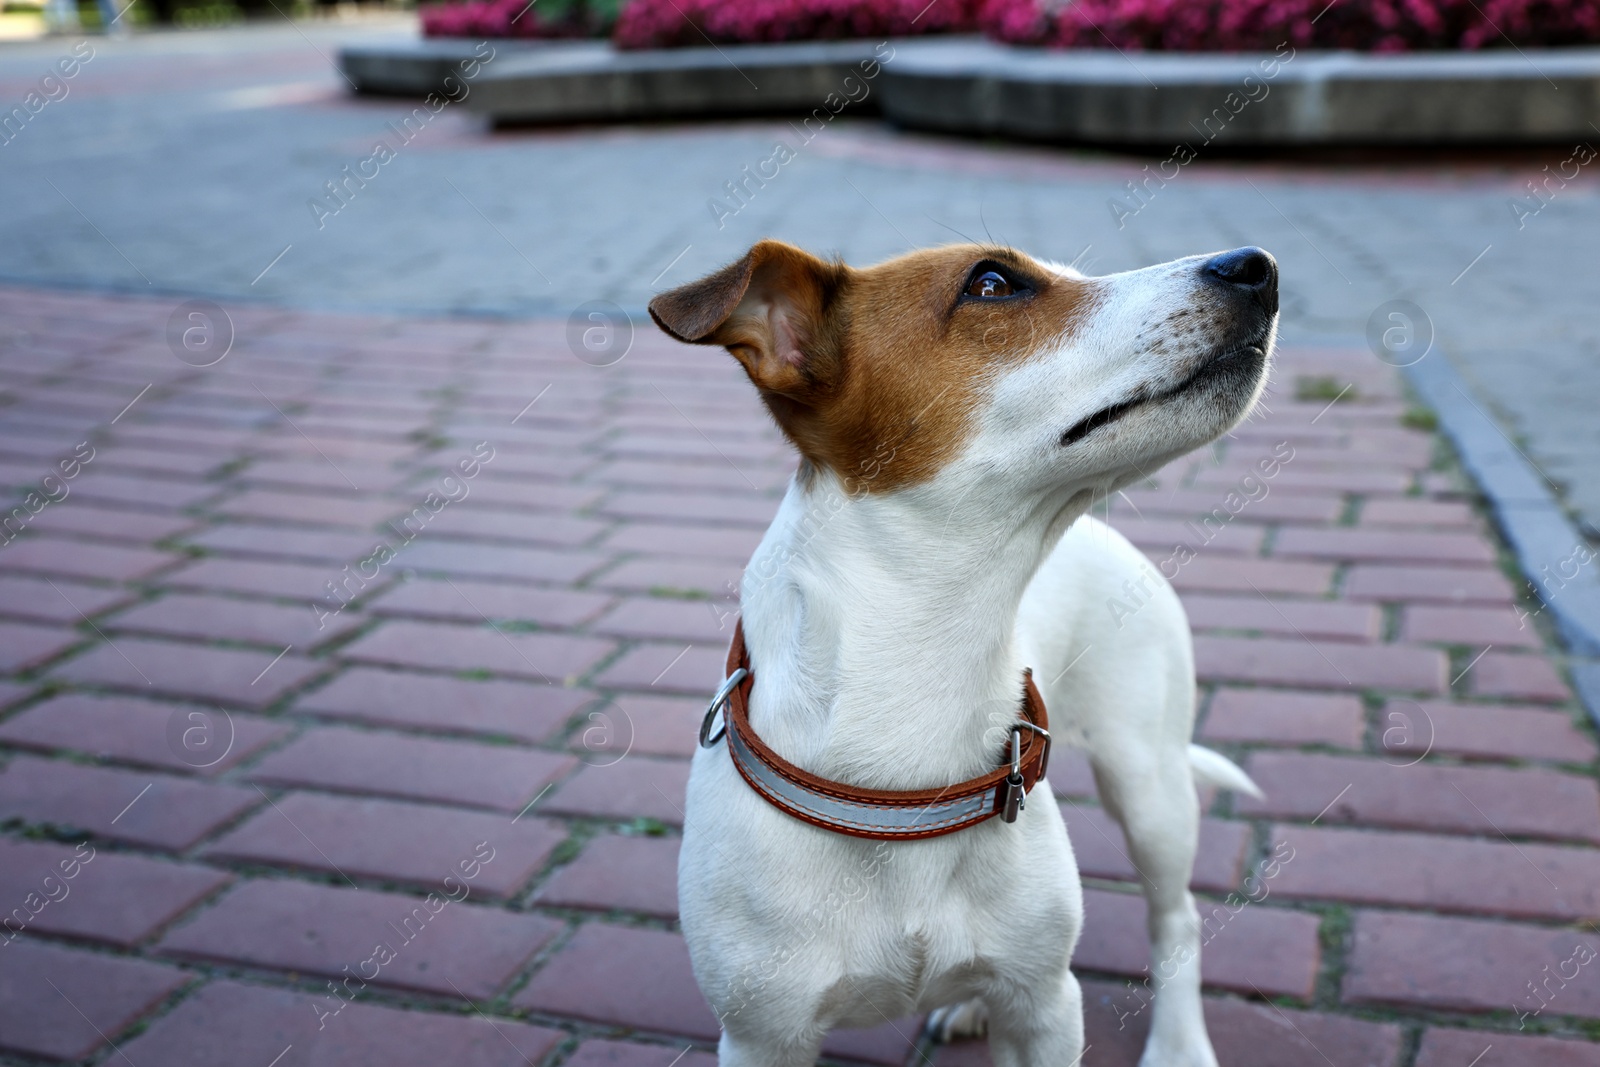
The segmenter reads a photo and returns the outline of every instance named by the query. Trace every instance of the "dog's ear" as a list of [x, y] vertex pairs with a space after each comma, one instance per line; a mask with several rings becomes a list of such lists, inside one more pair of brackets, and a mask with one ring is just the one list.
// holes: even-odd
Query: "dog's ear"
[[822, 260], [784, 242], [768, 239], [755, 244], [741, 259], [704, 278], [658, 295], [649, 305], [650, 314], [660, 328], [682, 342], [723, 345], [742, 363], [756, 387], [803, 403], [835, 379], [838, 369], [839, 349], [833, 311], [848, 268]]

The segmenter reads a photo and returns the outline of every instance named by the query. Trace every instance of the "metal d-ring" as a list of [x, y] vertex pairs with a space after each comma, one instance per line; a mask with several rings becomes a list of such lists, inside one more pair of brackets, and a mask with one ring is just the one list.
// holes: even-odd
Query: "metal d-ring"
[[[1020, 730], [1030, 730], [1041, 738], [1044, 747], [1041, 757], [1038, 777], [1042, 778], [1046, 772], [1051, 748], [1051, 737], [1049, 731], [1031, 722], [1024, 720], [1020, 720], [1012, 724], [1011, 735], [1014, 747], [1018, 744]], [[1014, 763], [1021, 762], [1014, 758]]]
[[715, 736], [711, 736], [712, 726], [718, 712], [725, 710], [733, 691], [750, 674], [746, 668], [739, 667], [722, 684], [713, 696], [703, 719], [699, 732], [699, 745], [704, 748], [710, 748], [720, 740], [726, 732], [726, 720], [724, 720], [722, 728]]

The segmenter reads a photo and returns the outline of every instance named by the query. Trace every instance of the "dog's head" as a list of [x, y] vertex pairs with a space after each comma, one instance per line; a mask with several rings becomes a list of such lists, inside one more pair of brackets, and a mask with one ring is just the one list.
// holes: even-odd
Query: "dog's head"
[[724, 345], [739, 360], [808, 469], [830, 470], [853, 492], [883, 493], [926, 482], [955, 467], [1032, 492], [1106, 491], [1226, 432], [1247, 413], [1264, 385], [1278, 310], [1277, 266], [1271, 255], [1253, 247], [1093, 279], [1007, 248], [960, 245], [915, 252], [863, 270], [823, 260], [781, 242], [766, 239], [722, 271], [655, 297], [649, 311], [662, 330], [685, 342]]

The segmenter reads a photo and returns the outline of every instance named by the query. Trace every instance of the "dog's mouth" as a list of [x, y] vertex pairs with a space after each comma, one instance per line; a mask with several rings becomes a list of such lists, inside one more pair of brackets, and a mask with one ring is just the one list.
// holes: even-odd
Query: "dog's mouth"
[[1214, 383], [1221, 379], [1244, 379], [1254, 383], [1254, 378], [1266, 360], [1270, 326], [1248, 341], [1221, 348], [1189, 377], [1172, 387], [1157, 393], [1142, 392], [1127, 400], [1098, 411], [1069, 428], [1061, 437], [1060, 443], [1063, 447], [1075, 444], [1097, 430], [1118, 421], [1133, 411], [1147, 404], [1157, 404], [1203, 385]]

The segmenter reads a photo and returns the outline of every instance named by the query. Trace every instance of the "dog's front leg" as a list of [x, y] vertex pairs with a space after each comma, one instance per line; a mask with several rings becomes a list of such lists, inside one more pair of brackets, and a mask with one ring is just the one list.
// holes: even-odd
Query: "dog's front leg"
[[1083, 1009], [1080, 987], [1074, 975], [1063, 966], [1058, 984], [1052, 990], [1029, 989], [1013, 995], [987, 997], [990, 1004], [989, 1038], [991, 1057], [996, 1067], [1077, 1067], [1084, 1051]]
[[754, 1034], [737, 1034], [729, 1030], [724, 1030], [718, 1044], [718, 1067], [813, 1067], [820, 1052], [821, 1038], [784, 1041], [767, 1036], [758, 1036]]

